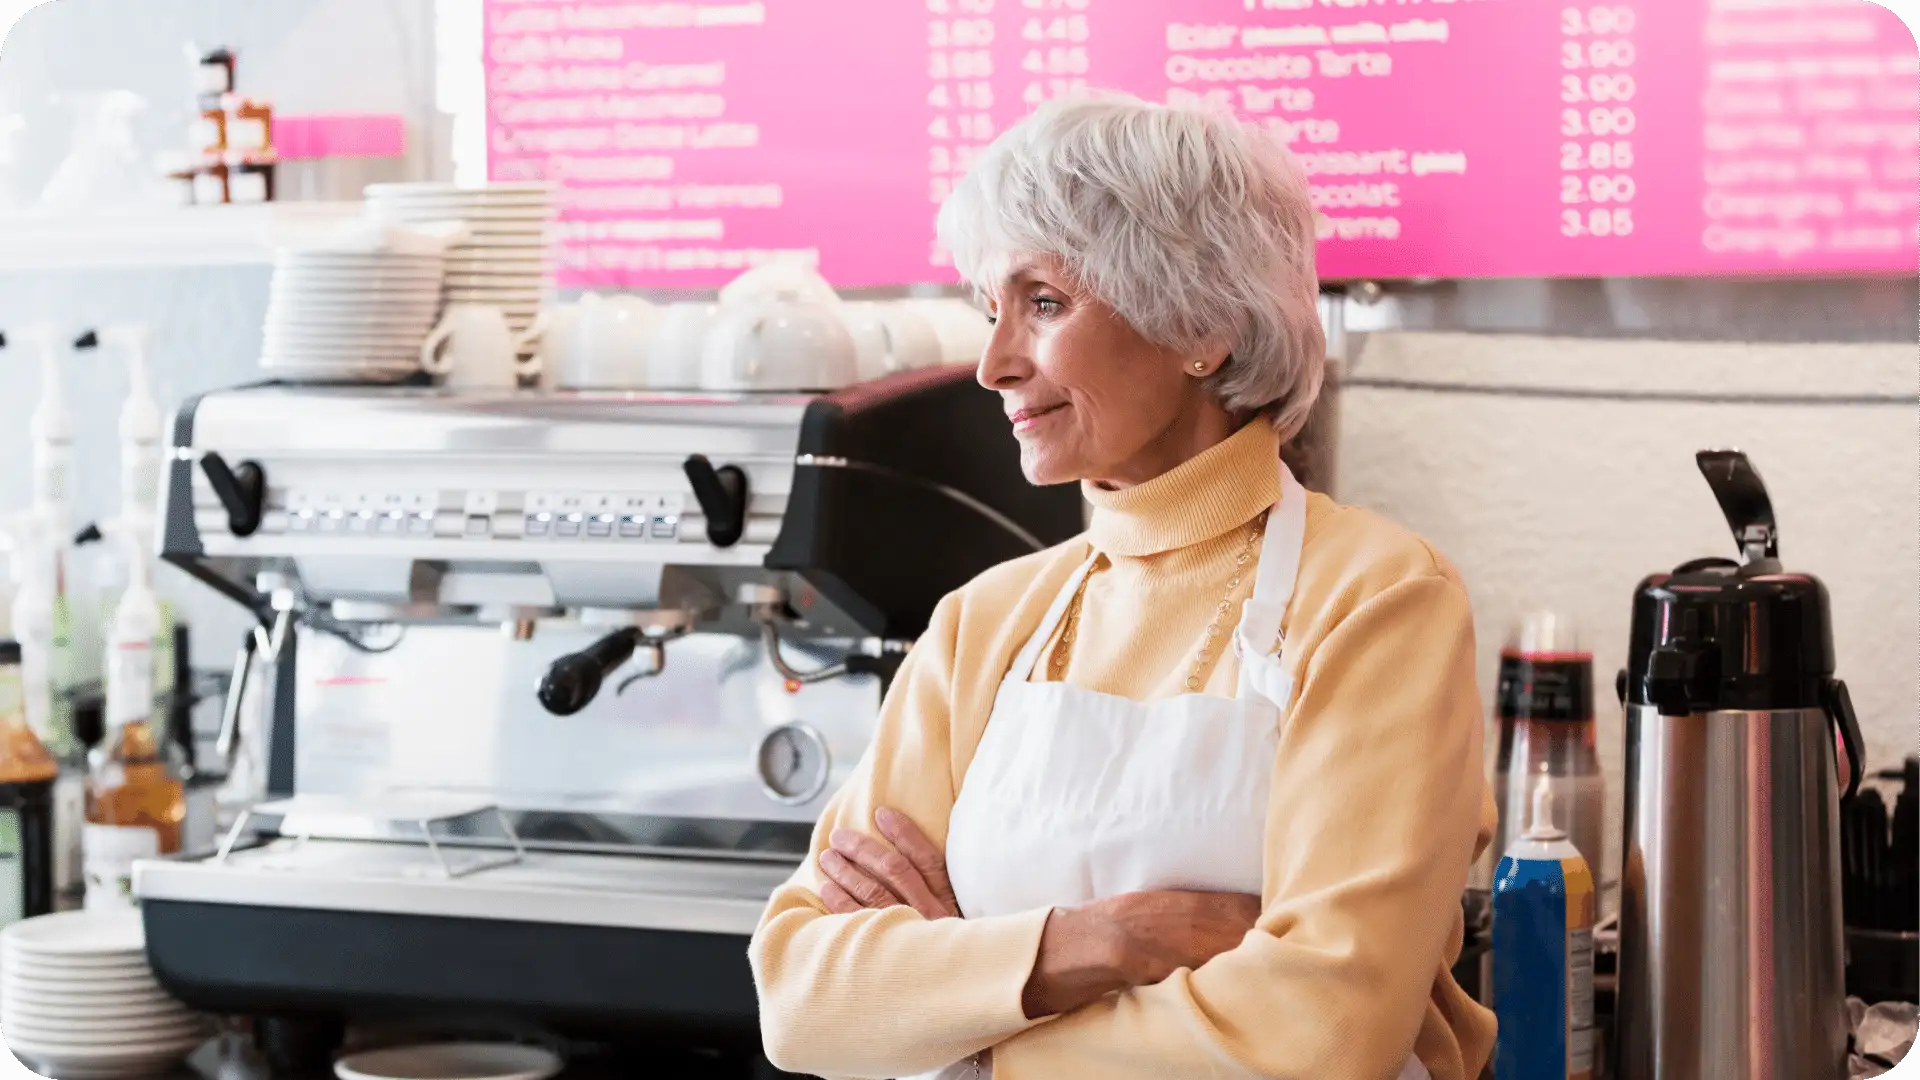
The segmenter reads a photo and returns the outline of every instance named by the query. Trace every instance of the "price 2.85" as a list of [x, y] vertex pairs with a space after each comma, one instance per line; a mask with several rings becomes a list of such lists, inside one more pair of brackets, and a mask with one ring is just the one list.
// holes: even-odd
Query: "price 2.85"
[[1561, 159], [1560, 168], [1565, 171], [1621, 169], [1633, 168], [1634, 161], [1633, 143], [1629, 140], [1611, 141], [1602, 140], [1586, 143], [1568, 141], [1561, 144]]

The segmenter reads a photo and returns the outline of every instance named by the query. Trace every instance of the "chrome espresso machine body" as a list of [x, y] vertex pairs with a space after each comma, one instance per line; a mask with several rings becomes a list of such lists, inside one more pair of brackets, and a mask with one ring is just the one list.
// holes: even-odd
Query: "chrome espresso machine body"
[[222, 851], [145, 861], [135, 868], [151, 959], [161, 982], [192, 1006], [229, 1013], [483, 1015], [617, 1036], [664, 1033], [750, 1042], [758, 1030], [745, 942], [770, 893], [804, 857], [814, 821], [866, 748], [888, 678], [942, 596], [989, 566], [1072, 537], [1084, 523], [1078, 488], [1029, 486], [997, 396], [975, 385], [970, 367], [908, 373], [819, 396], [455, 392], [424, 388], [258, 386], [214, 393], [187, 404], [176, 417], [161, 554], [257, 616], [248, 652], [259, 726], [238, 729], [264, 764], [266, 801], [235, 820]]

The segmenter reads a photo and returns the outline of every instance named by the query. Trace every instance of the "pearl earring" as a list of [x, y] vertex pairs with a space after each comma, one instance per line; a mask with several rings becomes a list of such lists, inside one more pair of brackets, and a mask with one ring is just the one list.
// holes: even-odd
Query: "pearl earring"
[[1194, 361], [1192, 366], [1195, 372], [1200, 373], [1204, 373], [1206, 369], [1205, 361]]

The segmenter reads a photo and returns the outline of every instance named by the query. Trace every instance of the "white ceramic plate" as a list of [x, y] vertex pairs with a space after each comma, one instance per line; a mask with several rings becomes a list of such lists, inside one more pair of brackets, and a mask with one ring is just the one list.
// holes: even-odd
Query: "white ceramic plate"
[[475, 287], [504, 287], [526, 289], [544, 289], [550, 286], [553, 280], [544, 274], [517, 272], [497, 272], [479, 273], [465, 271], [452, 274], [442, 282], [443, 287], [457, 280], [473, 280], [481, 283]]
[[553, 208], [558, 201], [549, 194], [531, 194], [527, 192], [497, 192], [491, 194], [435, 194], [395, 194], [391, 196], [375, 196], [367, 201], [368, 216], [377, 219], [384, 213], [420, 208], [437, 213], [457, 213], [474, 209], [517, 209], [522, 212]]
[[368, 328], [376, 326], [402, 326], [431, 321], [439, 303], [437, 294], [411, 303], [405, 307], [373, 303], [361, 304], [333, 304], [318, 302], [295, 302], [277, 306], [270, 310], [265, 325], [301, 326], [312, 325]]
[[356, 304], [362, 307], [401, 311], [426, 304], [433, 292], [444, 285], [444, 279], [378, 290], [360, 289], [275, 289], [269, 293], [270, 309], [275, 306]]
[[381, 369], [347, 370], [327, 368], [314, 368], [277, 367], [263, 369], [270, 377], [297, 382], [330, 382], [379, 385], [397, 383], [414, 374], [419, 370]]
[[512, 253], [521, 258], [526, 258], [531, 253], [542, 247], [550, 246], [550, 237], [542, 233], [490, 236], [478, 241], [451, 246], [448, 250], [448, 259], [466, 255], [493, 252]]
[[389, 380], [421, 371], [417, 354], [410, 359], [390, 357], [356, 360], [345, 358], [326, 360], [315, 360], [292, 357], [266, 357], [260, 362], [262, 370], [291, 378], [318, 378], [352, 380], [363, 378]]
[[537, 313], [542, 305], [536, 300], [528, 300], [504, 301], [498, 298], [464, 298], [451, 295], [448, 300], [449, 305], [459, 304], [492, 307], [510, 318]]
[[18, 1055], [42, 1074], [54, 1076], [62, 1080], [146, 1080], [157, 1075], [165, 1075], [178, 1066], [191, 1050], [158, 1056], [136, 1057], [85, 1062], [66, 1059], [50, 1061], [23, 1054]]
[[473, 185], [463, 185], [449, 181], [396, 181], [372, 183], [365, 186], [363, 193], [368, 197], [396, 194], [425, 193], [433, 192], [459, 194], [490, 193], [555, 193], [558, 185], [547, 181], [489, 181]]
[[273, 284], [279, 288], [293, 288], [297, 286], [339, 286], [343, 284], [373, 284], [380, 281], [389, 284], [408, 284], [412, 282], [439, 281], [445, 270], [436, 263], [432, 269], [368, 269], [364, 271], [352, 271], [348, 269], [307, 269], [300, 267], [293, 269], [279, 269], [273, 273]]
[[151, 971], [143, 961], [135, 961], [117, 965], [81, 964], [27, 957], [12, 956], [0, 962], [0, 972], [22, 982], [40, 984], [56, 984], [74, 981], [110, 981], [151, 979]]
[[372, 1051], [343, 1057], [335, 1065], [335, 1075], [342, 1080], [545, 1080], [560, 1072], [564, 1064], [558, 1056], [544, 1049], [510, 1044], [448, 1043]]
[[[64, 1062], [85, 1066], [124, 1062], [165, 1061], [172, 1057], [182, 1057], [207, 1040], [208, 1036], [198, 1031], [191, 1034], [141, 1042], [90, 1043], [44, 1042], [9, 1036], [5, 1039], [8, 1049], [21, 1057], [45, 1063]], [[60, 1073], [61, 1080], [65, 1080], [65, 1073]]]
[[145, 953], [143, 922], [137, 912], [92, 912], [80, 911], [45, 915], [15, 923], [0, 932], [0, 949], [30, 951], [39, 955], [56, 956], [88, 956]]
[[55, 1007], [82, 1006], [96, 1003], [114, 1007], [127, 1007], [178, 1002], [155, 983], [133, 988], [122, 988], [100, 991], [32, 981], [16, 982], [0, 975], [0, 999], [30, 1002], [36, 1007]]
[[431, 326], [438, 299], [435, 306], [424, 305], [412, 311], [391, 313], [368, 307], [352, 308], [332, 308], [306, 307], [275, 312], [264, 325], [267, 333], [304, 332], [312, 330], [359, 333], [392, 333]]
[[420, 362], [420, 348], [418, 344], [399, 346], [363, 347], [359, 346], [290, 348], [269, 346], [262, 349], [262, 363], [270, 365], [290, 364], [301, 367], [396, 367], [406, 364], [417, 367]]
[[190, 1016], [183, 1019], [160, 1022], [133, 1022], [107, 1021], [92, 1023], [65, 1021], [44, 1022], [31, 1020], [19, 1015], [9, 1015], [0, 1020], [0, 1026], [9, 1041], [17, 1039], [35, 1043], [56, 1045], [83, 1044], [90, 1046], [134, 1046], [143, 1048], [208, 1032], [211, 1026], [204, 1018]]
[[92, 1004], [70, 1004], [50, 1003], [28, 998], [0, 1001], [0, 1017], [15, 1017], [42, 1024], [57, 1024], [70, 1022], [119, 1021], [142, 1023], [178, 1020], [195, 1015], [177, 1001], [167, 1000], [156, 1002], [124, 1004], [116, 1001], [97, 1002]]
[[90, 972], [105, 975], [148, 970], [144, 954], [105, 954], [94, 956], [67, 956], [44, 954], [18, 949], [0, 949], [0, 969], [18, 965], [24, 968], [50, 968], [65, 972]]
[[330, 316], [366, 316], [383, 318], [430, 317], [436, 309], [442, 288], [426, 288], [405, 293], [369, 296], [340, 294], [314, 294], [274, 299], [269, 305], [267, 321], [285, 317]]
[[398, 325], [356, 323], [340, 319], [315, 319], [307, 322], [282, 322], [269, 326], [263, 337], [263, 343], [298, 345], [309, 342], [331, 344], [350, 341], [378, 345], [392, 345], [409, 342], [417, 342], [431, 332], [434, 323], [425, 318]]
[[410, 361], [387, 359], [354, 362], [346, 361], [306, 361], [290, 358], [268, 358], [262, 361], [262, 369], [288, 377], [342, 379], [375, 378], [384, 379], [397, 378], [420, 370], [417, 356]]
[[401, 352], [383, 353], [351, 351], [328, 355], [315, 353], [263, 353], [260, 363], [262, 367], [273, 371], [314, 373], [327, 373], [338, 376], [364, 372], [399, 373], [420, 369], [418, 349]]
[[558, 208], [548, 203], [531, 201], [515, 203], [494, 201], [469, 202], [419, 199], [415, 200], [383, 200], [372, 203], [372, 215], [378, 219], [400, 224], [418, 224], [449, 220], [485, 223], [504, 221], [523, 221], [546, 222], [558, 217]]
[[538, 289], [483, 287], [479, 288], [448, 288], [443, 295], [450, 301], [455, 301], [504, 305], [518, 305], [537, 304], [546, 298], [545, 291]]
[[305, 340], [297, 342], [268, 341], [262, 345], [262, 358], [274, 361], [290, 361], [303, 364], [340, 363], [357, 365], [397, 363], [410, 358], [417, 363], [420, 347], [424, 339], [422, 334], [422, 340], [410, 341], [390, 339], [374, 342]]
[[443, 251], [430, 255], [380, 255], [376, 256], [345, 254], [301, 254], [277, 258], [273, 264], [276, 270], [351, 270], [384, 269], [400, 271], [430, 271], [444, 260]]
[[451, 249], [443, 263], [443, 271], [467, 268], [477, 263], [521, 270], [547, 270], [558, 264], [558, 258], [554, 251], [523, 247], [492, 247], [478, 245]]
[[126, 992], [143, 992], [160, 989], [150, 971], [142, 971], [101, 975], [50, 968], [36, 968], [32, 970], [17, 970], [10, 968], [0, 969], [0, 988], [7, 993], [22, 991], [30, 996], [39, 988], [69, 992], [90, 991], [110, 995]]

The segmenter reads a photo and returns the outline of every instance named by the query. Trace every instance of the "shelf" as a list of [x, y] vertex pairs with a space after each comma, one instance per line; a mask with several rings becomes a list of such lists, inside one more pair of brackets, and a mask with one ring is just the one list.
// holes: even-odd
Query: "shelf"
[[318, 239], [363, 211], [361, 201], [343, 202], [295, 202], [245, 206], [178, 207], [136, 212], [77, 215], [0, 215], [0, 273], [56, 270], [261, 265], [271, 264], [276, 247]]

